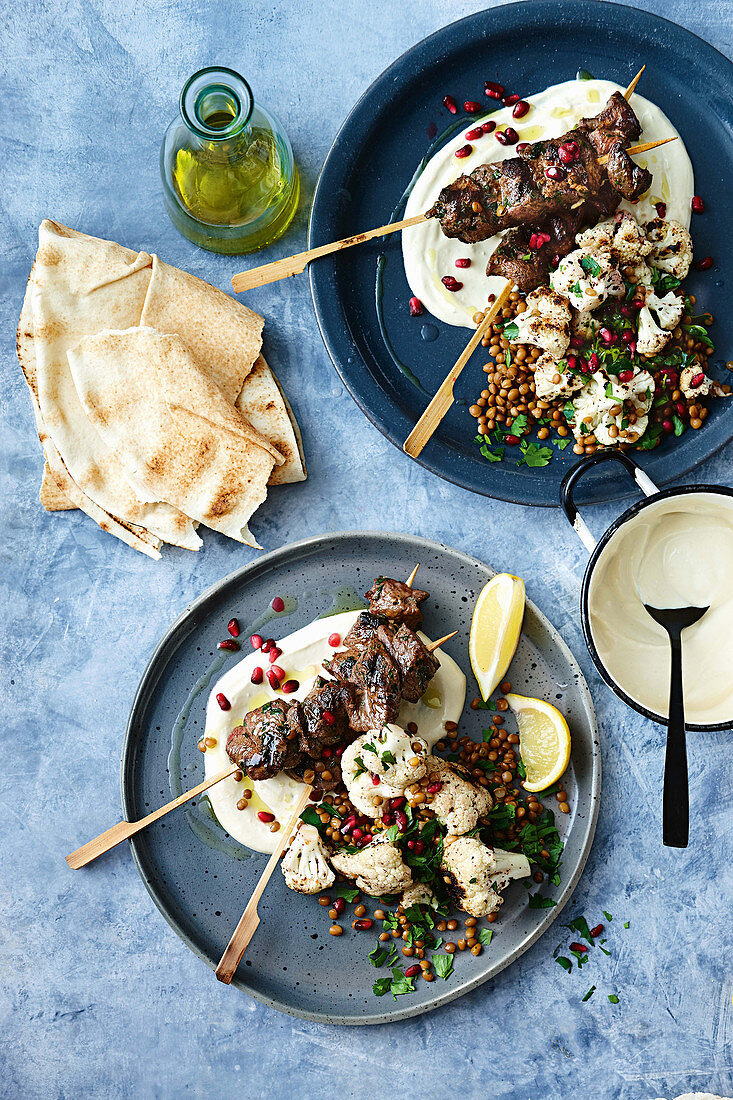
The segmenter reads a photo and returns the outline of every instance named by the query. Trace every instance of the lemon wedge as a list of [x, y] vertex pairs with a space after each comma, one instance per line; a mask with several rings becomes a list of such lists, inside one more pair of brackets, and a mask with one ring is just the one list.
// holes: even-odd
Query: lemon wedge
[[478, 597], [472, 617], [469, 645], [469, 655], [472, 669], [485, 702], [504, 677], [516, 650], [520, 635], [525, 605], [525, 586], [521, 579], [507, 573], [495, 575], [484, 587]]
[[540, 792], [548, 788], [562, 776], [569, 763], [571, 748], [571, 739], [568, 725], [563, 715], [552, 705], [544, 701], [515, 694], [507, 694], [506, 699], [517, 720], [520, 742], [519, 749], [526, 773], [523, 788], [529, 792]]

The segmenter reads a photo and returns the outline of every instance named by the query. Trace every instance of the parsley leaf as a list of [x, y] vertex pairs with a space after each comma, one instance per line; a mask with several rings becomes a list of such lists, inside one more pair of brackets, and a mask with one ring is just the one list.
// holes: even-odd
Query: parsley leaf
[[483, 946], [488, 947], [492, 941], [493, 935], [493, 929], [489, 928], [482, 928], [479, 933], [479, 941]]
[[582, 1002], [588, 1001], [593, 995], [596, 989], [594, 984], [583, 997]]
[[568, 972], [572, 971], [572, 963], [567, 957], [563, 956], [557, 956], [555, 960], [562, 968]]
[[386, 766], [396, 764], [396, 758], [392, 752], [389, 750], [382, 754], [381, 758], [382, 764]]
[[581, 256], [580, 264], [583, 270], [587, 273], [595, 277], [601, 274], [601, 268], [597, 261], [591, 255]]
[[542, 467], [548, 465], [553, 455], [552, 447], [542, 447], [534, 442], [528, 442], [522, 439], [520, 446], [523, 457], [517, 462], [517, 466], [525, 464], [529, 467]]
[[611, 922], [613, 919], [612, 915], [608, 912], [603, 910], [603, 914], [607, 921]]
[[503, 332], [504, 337], [508, 340], [515, 339], [519, 333], [519, 328], [515, 322], [510, 322], [504, 325]]
[[449, 954], [435, 954], [432, 958], [433, 967], [437, 975], [445, 980], [453, 972], [453, 956]]
[[386, 962], [391, 952], [387, 949], [382, 947], [380, 943], [378, 942], [376, 947], [369, 953], [369, 960], [374, 967], [381, 967]]
[[570, 930], [578, 933], [585, 940], [592, 945], [594, 942], [591, 936], [588, 924], [586, 918], [582, 915], [575, 918], [568, 924], [564, 926]]
[[618, 1004], [619, 1002], [619, 997], [615, 994], [609, 994], [608, 997], [609, 1002], [613, 1004]]
[[529, 896], [529, 909], [541, 909], [553, 907], [557, 904], [553, 899], [543, 896], [539, 892]]
[[677, 437], [681, 436], [686, 430], [686, 426], [680, 417], [676, 413], [673, 415], [674, 435]]
[[358, 888], [347, 886], [348, 885], [338, 884], [335, 891], [336, 896], [342, 898], [350, 903], [354, 901], [359, 894]]

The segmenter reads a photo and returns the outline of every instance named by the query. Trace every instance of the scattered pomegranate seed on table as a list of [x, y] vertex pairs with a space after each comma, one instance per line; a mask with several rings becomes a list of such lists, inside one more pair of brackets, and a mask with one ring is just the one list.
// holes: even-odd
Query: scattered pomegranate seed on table
[[421, 970], [419, 964], [413, 964], [405, 969], [405, 976], [409, 978], [417, 976]]
[[464, 101], [463, 108], [466, 113], [473, 114], [480, 112], [482, 110], [482, 106], [479, 102], [473, 101]]
[[455, 260], [455, 267], [462, 269], [466, 269], [471, 267], [471, 260], [468, 258], [460, 258]]
[[284, 610], [285, 606], [283, 599], [278, 596], [272, 600], [271, 605], [272, 610], [276, 612], [276, 613], [280, 613]]
[[500, 99], [504, 96], [504, 87], [498, 83], [490, 81], [486, 81], [484, 86], [485, 88], [485, 94], [491, 98]]
[[452, 96], [446, 95], [443, 99], [443, 105], [448, 109], [451, 114], [457, 114], [457, 106]]
[[473, 149], [471, 145], [468, 144], [456, 150], [454, 154], [456, 158], [461, 159], [468, 157], [472, 153]]
[[600, 935], [604, 930], [604, 924], [599, 924], [590, 930], [590, 936], [594, 938]]
[[713, 266], [713, 259], [710, 255], [695, 262], [693, 265], [694, 268], [699, 271], [707, 270]]
[[505, 442], [510, 445], [517, 445], [520, 441], [518, 437], [512, 434], [505, 435]]
[[229, 622], [227, 627], [228, 631], [234, 638], [238, 637], [240, 633], [240, 629], [238, 621], [236, 618], [232, 618]]
[[373, 922], [371, 918], [361, 918], [352, 922], [352, 926], [355, 930], [364, 931], [372, 929]]
[[423, 312], [423, 307], [421, 302], [418, 298], [413, 296], [409, 301], [409, 309], [411, 316], [420, 316]]
[[528, 113], [530, 106], [525, 100], [520, 100], [515, 103], [512, 113], [513, 117], [518, 119], [523, 117]]
[[573, 942], [569, 945], [571, 950], [573, 950], [583, 954], [587, 952], [587, 946], [578, 942]]
[[219, 706], [223, 711], [227, 711], [231, 709], [231, 705], [229, 701], [225, 695], [221, 692], [216, 694], [216, 699]]
[[705, 209], [705, 205], [704, 201], [700, 195], [696, 195], [692, 197], [691, 205], [692, 211], [696, 213], [703, 213]]
[[257, 666], [252, 670], [251, 677], [251, 682], [254, 684], [260, 684], [263, 682], [264, 674], [262, 667]]
[[218, 649], [222, 650], [235, 652], [240, 649], [239, 643], [232, 639], [224, 639], [218, 643]]
[[519, 95], [515, 94], [511, 94], [503, 97], [502, 101], [504, 106], [507, 107], [515, 105], [520, 99]]

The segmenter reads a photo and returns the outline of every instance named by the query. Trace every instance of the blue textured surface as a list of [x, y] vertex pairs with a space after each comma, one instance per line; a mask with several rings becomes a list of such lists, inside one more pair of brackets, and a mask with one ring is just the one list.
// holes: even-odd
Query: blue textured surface
[[[157, 171], [157, 147], [185, 77], [205, 63], [222, 62], [240, 69], [289, 130], [304, 179], [305, 199], [293, 231], [270, 252], [273, 259], [302, 247], [309, 194], [337, 126], [362, 90], [390, 61], [429, 31], [482, 5], [458, 0], [448, 9], [436, 0], [410, 5], [304, 0], [299, 3], [202, 4], [169, 0], [45, 3], [20, 0], [3, 12], [2, 308], [2, 595], [3, 731], [0, 747], [0, 1095], [12, 1098], [225, 1096], [312, 1097], [389, 1095], [409, 1090], [436, 1099], [449, 1091], [471, 1097], [575, 1096], [645, 1100], [697, 1088], [733, 1094], [730, 941], [731, 882], [730, 733], [691, 737], [692, 844], [686, 852], [663, 850], [659, 837], [661, 731], [623, 708], [595, 675], [581, 639], [576, 608], [585, 554], [560, 514], [490, 502], [441, 481], [400, 455], [362, 416], [335, 376], [317, 332], [306, 279], [264, 289], [254, 303], [267, 316], [266, 351], [293, 401], [306, 437], [310, 476], [307, 484], [274, 492], [253, 526], [267, 548], [319, 531], [378, 526], [436, 537], [525, 577], [531, 594], [578, 654], [596, 700], [604, 748], [604, 795], [595, 847], [569, 912], [613, 912], [610, 959], [596, 952], [581, 974], [566, 975], [551, 960], [552, 936], [541, 941], [497, 980], [438, 1013], [391, 1027], [346, 1031], [286, 1018], [218, 984], [157, 915], [124, 847], [81, 874], [68, 871], [62, 856], [107, 826], [119, 813], [118, 759], [124, 725], [137, 681], [158, 636], [189, 600], [250, 556], [248, 550], [210, 533], [200, 555], [171, 551], [156, 565], [103, 534], [81, 514], [46, 516], [36, 500], [42, 464], [24, 384], [14, 358], [14, 330], [40, 219], [48, 215], [83, 230], [155, 252], [227, 289], [233, 262], [198, 251], [175, 233], [163, 213]], [[695, 6], [659, 1], [645, 5], [681, 22], [733, 55], [733, 11], [723, 0], [703, 0]], [[699, 477], [718, 484], [730, 481], [731, 446], [704, 466]], [[603, 506], [589, 515], [598, 531], [618, 510]], [[580, 997], [594, 983], [598, 992], [584, 1005]]]

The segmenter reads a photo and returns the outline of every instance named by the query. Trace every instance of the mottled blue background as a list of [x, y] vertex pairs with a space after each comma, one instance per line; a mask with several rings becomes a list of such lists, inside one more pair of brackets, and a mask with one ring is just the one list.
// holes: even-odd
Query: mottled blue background
[[[424, 1096], [612, 1098], [642, 1100], [698, 1089], [732, 1094], [730, 734], [695, 735], [690, 744], [692, 843], [687, 851], [664, 850], [658, 837], [662, 733], [623, 708], [594, 675], [580, 636], [576, 609], [585, 553], [559, 513], [491, 502], [439, 481], [391, 447], [364, 418], [338, 382], [318, 334], [305, 278], [263, 289], [253, 304], [267, 316], [266, 353], [285, 384], [304, 430], [310, 474], [307, 484], [275, 491], [253, 524], [266, 548], [322, 531], [368, 527], [410, 531], [442, 540], [525, 577], [529, 592], [578, 653], [594, 693], [603, 737], [604, 789], [595, 847], [569, 912], [614, 913], [611, 959], [597, 953], [581, 974], [565, 975], [550, 958], [558, 937], [551, 933], [495, 981], [440, 1012], [395, 1026], [349, 1031], [290, 1019], [219, 985], [157, 914], [124, 847], [83, 873], [71, 874], [62, 856], [116, 820], [120, 807], [118, 767], [122, 734], [135, 686], [158, 636], [193, 596], [252, 556], [248, 549], [207, 532], [203, 552], [169, 551], [157, 565], [104, 534], [81, 513], [47, 516], [38, 503], [41, 458], [25, 386], [14, 355], [15, 327], [40, 219], [46, 215], [85, 231], [156, 252], [227, 290], [234, 264], [196, 249], [173, 231], [161, 207], [157, 148], [186, 76], [216, 61], [238, 68], [288, 128], [303, 176], [305, 196], [294, 229], [265, 258], [304, 248], [306, 217], [316, 175], [342, 118], [372, 79], [402, 51], [441, 25], [484, 6], [470, 1], [315, 0], [202, 3], [192, 0], [17, 0], [3, 7], [0, 225], [2, 340], [2, 733], [0, 737], [0, 1093], [3, 1098], [246, 1096], [290, 1097], [389, 1096], [410, 1091]], [[728, 0], [658, 0], [640, 5], [677, 20], [733, 55], [733, 7]], [[707, 482], [730, 482], [731, 446], [700, 471]], [[599, 532], [619, 509], [600, 506], [589, 518]], [[592, 983], [599, 991], [584, 1005], [580, 997]]]

